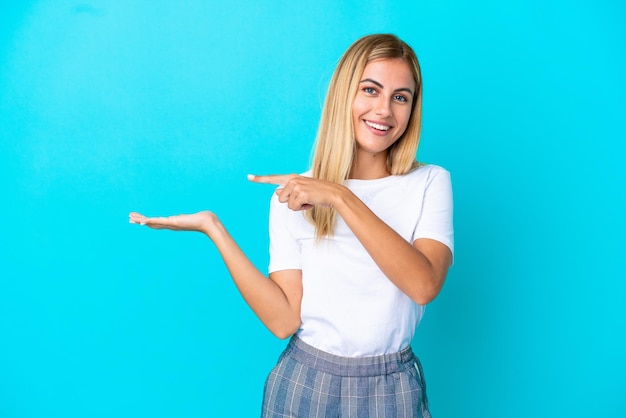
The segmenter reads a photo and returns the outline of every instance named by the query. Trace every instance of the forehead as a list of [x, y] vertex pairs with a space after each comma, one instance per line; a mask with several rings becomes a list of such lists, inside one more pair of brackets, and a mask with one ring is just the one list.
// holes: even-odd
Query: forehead
[[414, 78], [408, 63], [401, 59], [381, 59], [369, 62], [364, 69], [363, 73], [360, 80], [371, 79], [393, 89], [400, 88], [409, 88], [414, 92], [415, 84]]

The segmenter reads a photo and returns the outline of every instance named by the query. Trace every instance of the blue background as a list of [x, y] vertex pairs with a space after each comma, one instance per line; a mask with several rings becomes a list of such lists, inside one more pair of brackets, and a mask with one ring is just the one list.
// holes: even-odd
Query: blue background
[[42, 0], [0, 5], [0, 417], [163, 417], [258, 416], [264, 379], [285, 343], [267, 332], [239, 296], [210, 241], [198, 234], [153, 231], [126, 223], [129, 210], [157, 215], [211, 209], [217, 213], [256, 265], [265, 272], [267, 261], [267, 214], [272, 187], [247, 183], [246, 175], [306, 171], [326, 87], [339, 56], [357, 37], [374, 32], [393, 32], [414, 46], [422, 63], [424, 82], [424, 125], [419, 160], [444, 166], [453, 173], [457, 255], [446, 285], [417, 330], [414, 346], [424, 365], [434, 417], [626, 417], [626, 314], [624, 153], [626, 105], [626, 5], [620, 1], [316, 1], [90, 1]]

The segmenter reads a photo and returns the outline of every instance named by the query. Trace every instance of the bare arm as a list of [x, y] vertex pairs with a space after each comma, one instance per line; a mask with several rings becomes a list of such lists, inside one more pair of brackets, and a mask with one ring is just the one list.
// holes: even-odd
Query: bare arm
[[382, 271], [393, 283], [418, 304], [426, 304], [432, 301], [441, 290], [451, 262], [452, 254], [447, 246], [435, 240], [427, 239], [419, 239], [412, 245], [375, 215], [365, 204], [347, 189], [343, 188], [338, 194], [333, 205]]
[[270, 274], [270, 280], [253, 265], [231, 236], [215, 214], [207, 211], [193, 214], [150, 218], [134, 212], [130, 214], [130, 222], [145, 225], [151, 228], [201, 232], [208, 236], [215, 244], [234, 282], [244, 299], [259, 318], [270, 331], [279, 338], [287, 338], [297, 330], [300, 324], [300, 305], [302, 294], [301, 270], [285, 270]]
[[329, 206], [335, 208], [384, 274], [400, 289], [418, 304], [426, 304], [432, 301], [441, 290], [452, 259], [452, 254], [447, 246], [435, 240], [419, 239], [412, 245], [379, 218], [356, 196], [344, 186], [329, 182], [300, 176], [289, 175], [287, 176], [261, 176], [251, 177], [252, 181], [284, 185], [277, 192], [280, 201], [287, 204], [290, 209], [295, 210], [306, 209], [316, 205]]

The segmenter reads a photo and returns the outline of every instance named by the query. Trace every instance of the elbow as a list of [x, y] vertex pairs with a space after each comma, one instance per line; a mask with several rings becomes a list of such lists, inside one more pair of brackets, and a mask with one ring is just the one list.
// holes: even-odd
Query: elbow
[[268, 328], [273, 335], [282, 340], [288, 339], [294, 334], [296, 333], [300, 326], [300, 320], [296, 321], [292, 321], [286, 322], [286, 321], [268, 326]]
[[271, 330], [273, 335], [282, 340], [284, 340], [289, 338], [296, 332], [289, 332], [277, 331], [273, 331]]
[[440, 292], [443, 284], [443, 281], [433, 280], [428, 283], [428, 284], [421, 286], [414, 291], [412, 295], [410, 295], [411, 299], [416, 303], [420, 305], [426, 305], [433, 301], [437, 296]]
[[411, 298], [415, 301], [414, 302], [420, 305], [426, 305], [433, 301], [436, 297], [438, 293], [423, 293]]

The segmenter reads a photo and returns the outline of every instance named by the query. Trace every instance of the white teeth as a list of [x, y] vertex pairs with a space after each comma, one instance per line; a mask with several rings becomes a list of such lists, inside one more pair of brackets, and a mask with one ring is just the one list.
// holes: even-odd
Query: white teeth
[[389, 130], [390, 127], [386, 125], [382, 125], [368, 121], [365, 121], [365, 123], [369, 126], [374, 128], [378, 130], [386, 131]]

